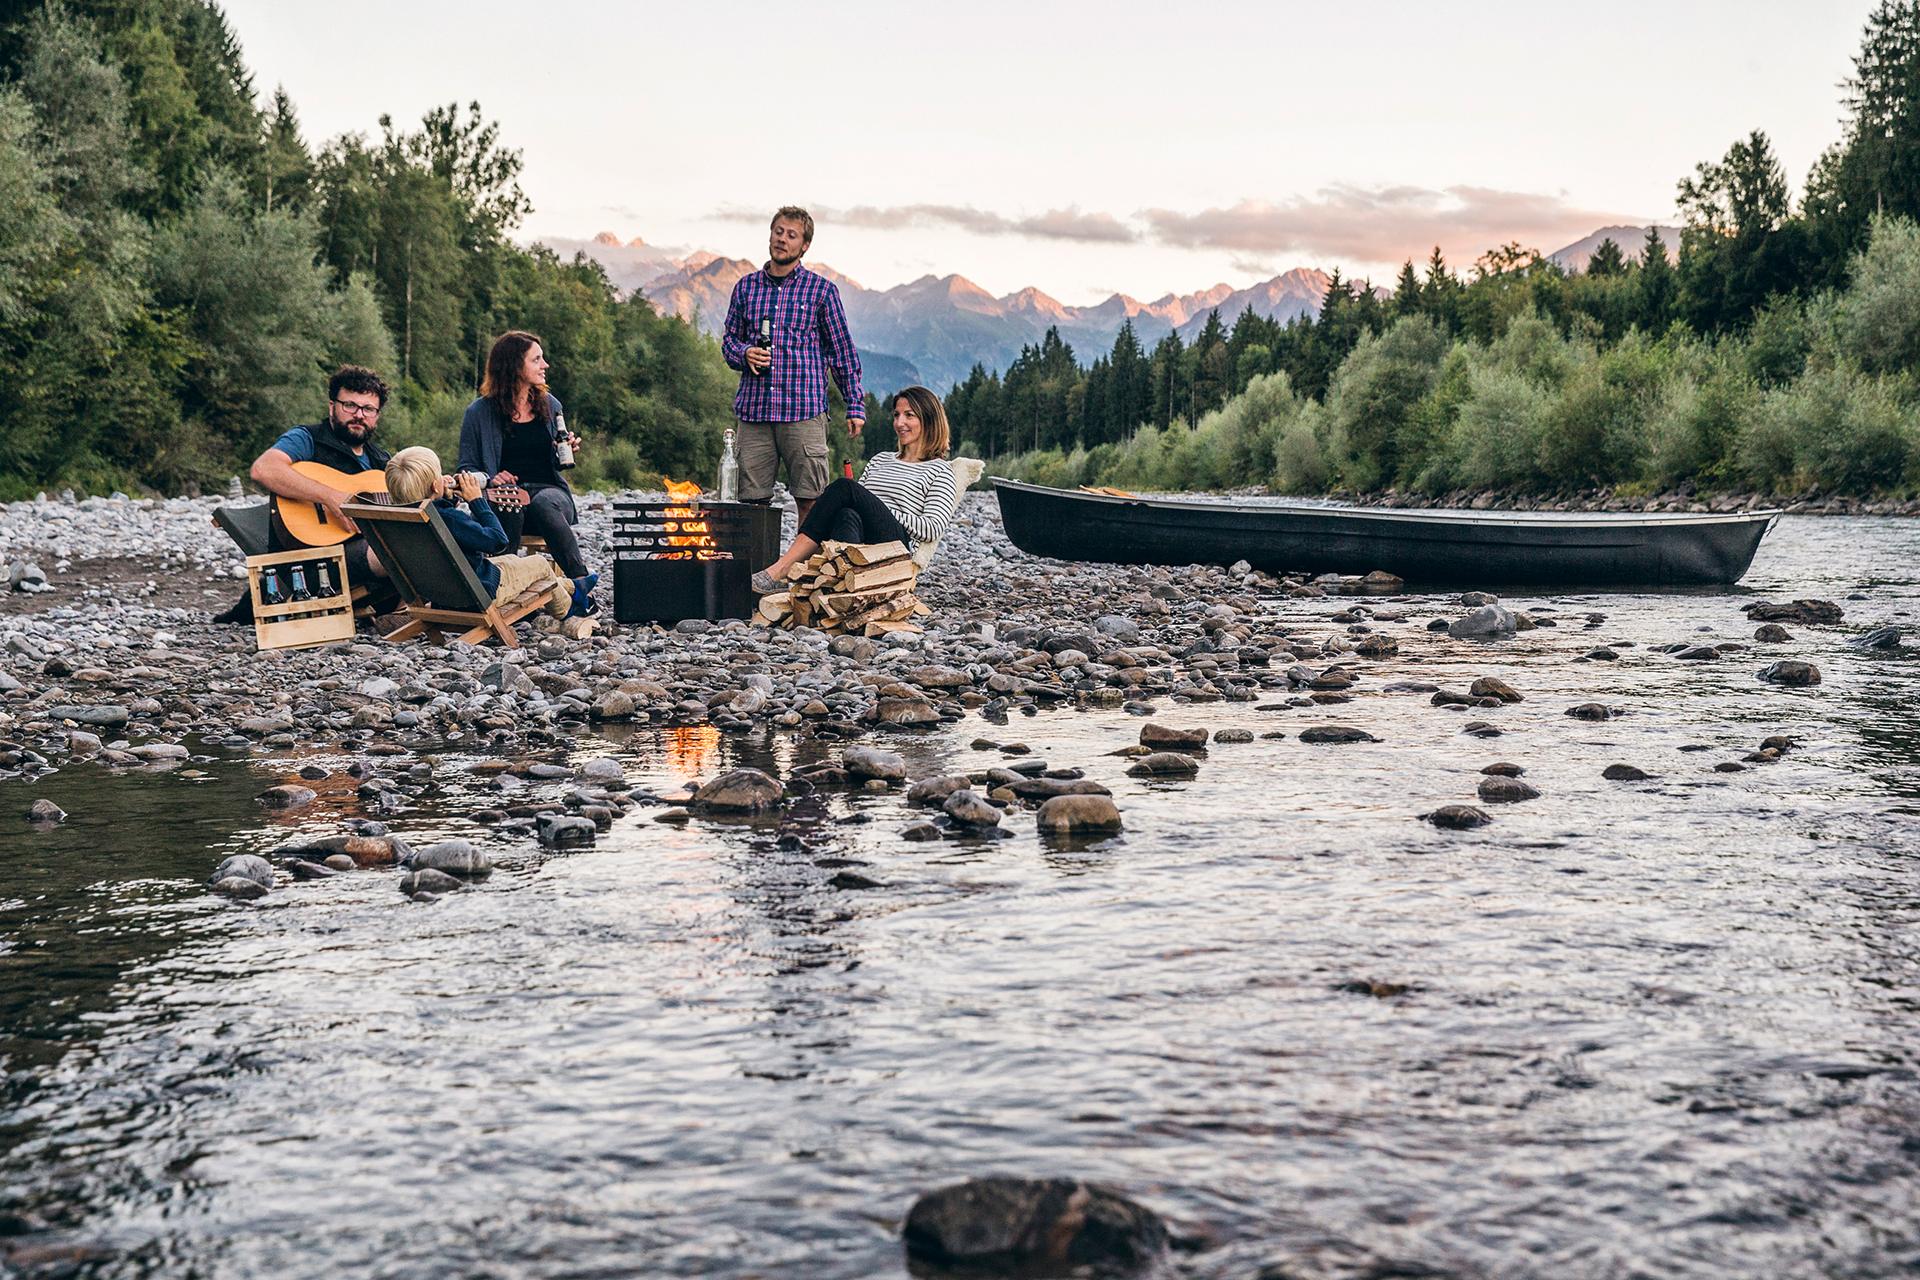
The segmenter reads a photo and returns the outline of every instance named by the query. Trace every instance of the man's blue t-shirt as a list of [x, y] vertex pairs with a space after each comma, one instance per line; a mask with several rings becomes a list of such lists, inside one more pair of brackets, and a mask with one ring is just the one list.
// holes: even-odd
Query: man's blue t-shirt
[[[317, 457], [312, 427], [298, 426], [284, 433], [271, 448], [286, 454], [292, 462], [312, 461]], [[370, 469], [371, 464], [366, 455], [362, 453], [353, 455], [362, 471]]]

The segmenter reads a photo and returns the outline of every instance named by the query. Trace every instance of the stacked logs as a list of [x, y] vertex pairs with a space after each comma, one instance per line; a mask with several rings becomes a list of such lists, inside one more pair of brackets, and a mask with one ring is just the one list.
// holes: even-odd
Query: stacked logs
[[791, 627], [807, 626], [831, 633], [873, 637], [896, 631], [921, 631], [911, 620], [931, 613], [914, 595], [918, 571], [907, 548], [898, 541], [876, 544], [848, 544], [829, 541], [790, 574], [785, 590], [761, 597], [757, 619], [769, 626]]

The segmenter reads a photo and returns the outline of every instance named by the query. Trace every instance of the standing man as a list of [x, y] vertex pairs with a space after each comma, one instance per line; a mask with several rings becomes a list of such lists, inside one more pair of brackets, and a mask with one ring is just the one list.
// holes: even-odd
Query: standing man
[[827, 438], [827, 378], [830, 371], [846, 405], [848, 434], [857, 438], [865, 422], [859, 356], [848, 334], [842, 303], [835, 285], [799, 264], [813, 237], [814, 221], [805, 209], [790, 206], [779, 209], [771, 219], [768, 264], [735, 283], [721, 343], [727, 364], [742, 374], [736, 401], [742, 500], [764, 504], [770, 500], [779, 463], [784, 460], [801, 521], [830, 482]]

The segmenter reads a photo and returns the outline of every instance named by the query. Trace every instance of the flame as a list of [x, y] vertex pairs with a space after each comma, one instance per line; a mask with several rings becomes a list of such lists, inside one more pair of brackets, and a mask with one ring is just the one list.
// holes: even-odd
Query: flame
[[[667, 545], [696, 548], [696, 551], [655, 554], [654, 559], [697, 559], [706, 560], [731, 559], [730, 555], [719, 550], [709, 534], [709, 526], [696, 508], [689, 506], [668, 507], [664, 513], [669, 519], [665, 531], [674, 535], [676, 527], [680, 536], [668, 536]], [[667, 479], [664, 487], [670, 498], [688, 502], [704, 493], [700, 485], [691, 481], [677, 482]]]

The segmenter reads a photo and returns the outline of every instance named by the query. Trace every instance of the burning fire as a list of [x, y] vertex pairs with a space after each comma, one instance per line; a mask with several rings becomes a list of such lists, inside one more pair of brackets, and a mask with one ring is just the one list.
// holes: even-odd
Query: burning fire
[[[730, 555], [719, 550], [709, 534], [709, 526], [699, 510], [691, 505], [667, 507], [664, 514], [668, 518], [663, 531], [669, 535], [665, 540], [667, 545], [697, 549], [688, 551], [657, 553], [653, 559], [694, 559], [707, 560], [730, 559]], [[669, 497], [688, 504], [703, 493], [702, 487], [693, 481], [676, 482], [668, 479], [665, 486]]]

